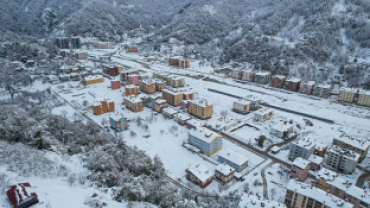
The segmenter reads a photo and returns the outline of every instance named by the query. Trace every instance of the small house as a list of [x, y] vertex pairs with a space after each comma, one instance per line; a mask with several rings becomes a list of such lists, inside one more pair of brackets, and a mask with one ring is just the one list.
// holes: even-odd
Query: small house
[[271, 134], [277, 137], [282, 138], [290, 138], [293, 131], [293, 124], [287, 123], [289, 122], [283, 121], [285, 122], [279, 123], [275, 125], [270, 128], [270, 134]]
[[313, 154], [321, 157], [324, 157], [325, 154], [327, 149], [327, 145], [322, 143], [317, 143], [314, 149], [314, 150]]
[[285, 85], [285, 89], [296, 92], [296, 90], [297, 92], [300, 86], [300, 81], [301, 83], [300, 79], [296, 78], [289, 78], [288, 80], [287, 78]]
[[183, 113], [178, 113], [174, 118], [174, 120], [178, 122], [179, 124], [184, 126], [185, 124], [186, 126], [186, 121], [191, 119], [191, 116], [189, 114]]
[[70, 76], [69, 75], [61, 74], [59, 75], [59, 79], [61, 82], [65, 82], [70, 81]]
[[72, 81], [80, 81], [80, 75], [76, 73], [71, 73], [70, 78]]
[[126, 85], [125, 88], [125, 94], [126, 96], [133, 95], [138, 95], [138, 91], [139, 87], [134, 85]]
[[71, 72], [71, 68], [67, 66], [64, 64], [59, 68], [59, 72], [63, 73], [68, 74]]
[[239, 113], [246, 114], [250, 112], [251, 104], [252, 103], [246, 100], [241, 100], [241, 99], [237, 101], [234, 101], [233, 105], [233, 109], [231, 109], [235, 112]]
[[305, 94], [310, 95], [314, 92], [313, 91], [315, 85], [315, 81], [302, 81], [300, 84], [299, 92], [302, 94]]
[[231, 167], [225, 163], [218, 165], [215, 170], [215, 174], [216, 178], [220, 180], [224, 183], [228, 183], [229, 182], [234, 178], [235, 174], [235, 169]]
[[156, 101], [155, 99], [154, 106], [154, 110], [157, 112], [162, 112], [162, 108], [163, 109], [167, 107], [167, 101], [163, 99], [157, 99]]
[[143, 111], [143, 101], [135, 95], [130, 95], [125, 98], [125, 103], [127, 108], [128, 108], [134, 112], [138, 112]]
[[274, 75], [273, 77], [272, 75], [271, 82], [271, 87], [278, 88], [282, 88], [284, 85], [286, 78], [286, 76], [280, 75]]
[[119, 89], [121, 85], [120, 82], [121, 81], [116, 80], [112, 80], [111, 83], [111, 89]]
[[200, 163], [200, 164], [193, 166], [186, 170], [186, 178], [195, 184], [199, 185], [202, 188], [204, 188], [212, 182], [213, 176], [213, 175], [209, 169], [204, 165]]
[[127, 83], [130, 85], [139, 85], [139, 75], [135, 74], [130, 74], [132, 75], [128, 75], [127, 78]]
[[217, 159], [219, 163], [225, 163], [232, 167], [233, 168], [238, 172], [240, 172], [246, 168], [248, 167], [248, 158], [234, 151], [229, 150], [225, 149], [226, 150], [223, 150], [218, 153], [218, 157]]
[[310, 163], [308, 160], [298, 157], [293, 161], [292, 168], [290, 173], [290, 177], [298, 179], [300, 182], [304, 182], [306, 179], [308, 175], [308, 173], [311, 167]]
[[312, 155], [307, 159], [310, 163], [310, 170], [311, 170], [315, 171], [318, 170], [324, 159], [325, 158], [314, 155]]
[[117, 113], [113, 113], [109, 115], [110, 125], [111, 128], [117, 132], [121, 132], [126, 130], [128, 129], [127, 118], [125, 118], [121, 115]]
[[20, 183], [18, 184], [13, 186], [6, 192], [7, 196], [13, 207], [14, 208], [23, 208], [30, 207], [35, 204], [39, 203], [38, 195], [34, 192], [31, 192], [32, 188], [30, 184], [28, 183]]
[[19, 67], [19, 62], [17, 61], [13, 61], [15, 62], [10, 62], [10, 64], [9, 64], [11, 68], [15, 68]]
[[186, 123], [186, 127], [189, 129], [196, 129], [200, 127], [202, 127], [206, 124], [204, 122], [196, 119], [189, 119], [191, 120], [187, 120]]
[[222, 141], [222, 137], [221, 135], [203, 128], [198, 128], [200, 129], [193, 129], [189, 131], [188, 135], [188, 139], [190, 144], [197, 147], [205, 154], [209, 156], [210, 156], [222, 149], [222, 145], [223, 145]]
[[168, 108], [164, 108], [162, 111], [163, 115], [171, 119], [173, 119], [176, 115], [178, 112], [177, 110], [171, 107], [166, 107]]
[[255, 112], [255, 114], [254, 118], [256, 121], [260, 121], [261, 122], [269, 119], [273, 117], [273, 111], [272, 109], [264, 108], [262, 109], [261, 109]]
[[255, 74], [255, 77], [254, 82], [261, 84], [266, 84], [270, 82], [271, 78], [271, 73], [269, 72], [259, 72]]

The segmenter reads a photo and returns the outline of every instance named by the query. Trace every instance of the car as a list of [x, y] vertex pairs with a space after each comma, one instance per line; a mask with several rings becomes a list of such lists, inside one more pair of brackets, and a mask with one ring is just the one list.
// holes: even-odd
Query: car
[[268, 172], [269, 175], [274, 175], [270, 172]]

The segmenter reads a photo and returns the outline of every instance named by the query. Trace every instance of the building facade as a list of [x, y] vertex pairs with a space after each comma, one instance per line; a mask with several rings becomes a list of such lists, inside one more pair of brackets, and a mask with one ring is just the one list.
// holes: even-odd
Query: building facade
[[298, 157], [293, 162], [290, 174], [290, 177], [293, 178], [297, 179], [299, 181], [303, 182], [307, 179], [308, 173], [311, 167], [310, 164], [310, 162], [305, 159]]
[[338, 170], [339, 171], [347, 174], [352, 173], [355, 169], [358, 163], [360, 156], [359, 154], [350, 150], [346, 150], [342, 149], [335, 145], [333, 145], [327, 152], [327, 156], [326, 165]]
[[262, 109], [261, 109], [255, 112], [254, 120], [259, 121], [261, 122], [269, 119], [273, 117], [274, 114], [272, 109], [264, 108]]
[[251, 104], [251, 102], [244, 100], [237, 100], [239, 101], [234, 101], [233, 106], [233, 111], [244, 114], [246, 114], [250, 112]]
[[364, 90], [359, 90], [357, 104], [358, 105], [370, 107], [370, 91]]
[[132, 75], [128, 75], [127, 78], [127, 83], [130, 85], [139, 85], [139, 75], [135, 74], [130, 74]]
[[121, 132], [126, 130], [128, 129], [127, 118], [124, 118], [122, 115], [118, 114], [111, 114], [109, 117], [110, 122], [110, 126], [113, 130], [117, 132]]
[[143, 101], [140, 99], [136, 97], [138, 96], [132, 95], [127, 97], [126, 96], [125, 101], [126, 107], [133, 111], [134, 112], [138, 112], [143, 111]]
[[156, 92], [156, 88], [155, 83], [147, 80], [140, 80], [139, 83], [139, 87], [140, 91], [144, 92], [148, 94], [152, 94]]
[[315, 85], [315, 81], [302, 81], [300, 84], [299, 92], [302, 94], [305, 94], [310, 95], [314, 92], [313, 91]]
[[255, 74], [255, 78], [254, 82], [261, 84], [266, 84], [270, 82], [271, 78], [271, 73], [269, 72], [259, 72]]
[[205, 100], [192, 100], [189, 102], [188, 113], [204, 120], [205, 119], [211, 118], [213, 111], [213, 105], [211, 105]]
[[329, 96], [332, 89], [332, 86], [327, 84], [322, 84], [318, 85], [318, 86], [314, 88], [313, 95], [326, 98]]
[[195, 184], [199, 185], [201, 188], [205, 188], [207, 186], [211, 183], [213, 178], [213, 174], [211, 172], [205, 165], [201, 164], [196, 164], [198, 165], [192, 166], [188, 169], [184, 171], [186, 171], [186, 178]]
[[289, 78], [288, 80], [287, 78], [285, 85], [285, 89], [292, 91], [297, 92], [300, 86], [300, 81], [301, 83], [300, 79], [296, 78]]
[[133, 95], [138, 95], [138, 88], [139, 90], [138, 86], [132, 85], [126, 85], [125, 88], [125, 94], [126, 96]]
[[340, 101], [352, 103], [354, 100], [357, 94], [358, 90], [359, 89], [353, 88], [341, 87], [339, 92], [338, 101]]
[[312, 155], [315, 149], [316, 144], [315, 143], [312, 139], [305, 138], [301, 138], [301, 139], [295, 141], [290, 144], [288, 159], [293, 160], [299, 157], [301, 158], [308, 159], [309, 156]]
[[249, 159], [246, 157], [234, 151], [226, 150], [222, 150], [224, 151], [219, 152], [218, 157], [217, 159], [219, 163], [224, 163], [235, 169], [237, 172], [241, 172], [243, 170], [248, 167], [248, 163]]
[[272, 75], [271, 82], [271, 87], [278, 88], [282, 88], [284, 85], [286, 78], [286, 76], [280, 75], [274, 75], [273, 77]]
[[231, 167], [225, 163], [221, 164], [216, 167], [215, 174], [216, 178], [223, 182], [223, 183], [227, 183], [231, 181], [234, 177], [235, 173], [235, 169]]
[[188, 139], [190, 144], [197, 147], [205, 154], [209, 156], [210, 156], [222, 149], [222, 136], [216, 133], [210, 131], [206, 129], [200, 129], [194, 130], [194, 129], [189, 131], [188, 135]]

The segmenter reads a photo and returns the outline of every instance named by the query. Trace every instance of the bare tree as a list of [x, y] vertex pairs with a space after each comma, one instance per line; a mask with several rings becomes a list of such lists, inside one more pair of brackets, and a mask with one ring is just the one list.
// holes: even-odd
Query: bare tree
[[222, 110], [220, 113], [220, 114], [223, 118], [225, 124], [225, 121], [227, 118], [229, 114], [230, 113], [226, 110]]

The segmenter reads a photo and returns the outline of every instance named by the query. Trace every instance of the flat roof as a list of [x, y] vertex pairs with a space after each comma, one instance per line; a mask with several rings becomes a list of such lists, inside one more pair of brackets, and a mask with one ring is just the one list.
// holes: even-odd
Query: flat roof
[[242, 99], [244, 100], [240, 100], [234, 101], [234, 103], [238, 103], [244, 105], [249, 105], [252, 103], [250, 101], [246, 100]]
[[360, 138], [356, 138], [342, 137], [338, 137], [340, 138], [335, 138], [335, 139], [347, 144], [348, 144], [361, 150], [366, 150], [370, 145], [370, 141], [366, 139]]
[[366, 95], [370, 96], [370, 91], [368, 90], [360, 89], [358, 93], [358, 94], [362, 95]]
[[271, 129], [277, 130], [281, 132], [287, 131], [287, 130], [295, 125], [291, 124], [288, 122], [285, 124], [282, 122], [283, 123], [279, 123], [271, 127]]
[[341, 86], [340, 91], [350, 92], [356, 94], [358, 90], [357, 88], [342, 87]]
[[290, 78], [285, 81], [287, 82], [292, 82], [296, 83], [302, 81], [298, 78]]
[[170, 107], [168, 107], [163, 109], [162, 108], [162, 112], [165, 112], [169, 114], [173, 114], [178, 113], [178, 111]]
[[101, 79], [104, 77], [101, 75], [91, 75], [84, 78], [86, 81], [96, 80], [97, 79]]
[[187, 121], [186, 122], [186, 123], [196, 127], [200, 127], [205, 125], [206, 124], [202, 121], [195, 119], [191, 119]]
[[142, 101], [139, 97], [135, 96], [129, 96], [125, 98], [127, 101], [134, 103], [142, 102]]
[[343, 155], [342, 156], [355, 161], [358, 161], [359, 157], [360, 159], [360, 154], [359, 154], [355, 152], [354, 151], [341, 149], [341, 148], [335, 145], [331, 145], [333, 146], [327, 151], [334, 153], [335, 154]]
[[126, 85], [125, 88], [129, 88], [127, 89], [132, 88], [138, 88], [138, 86], [132, 85]]
[[207, 100], [194, 99], [196, 100], [191, 100], [190, 103], [192, 103], [200, 107], [205, 107], [212, 106], [212, 104], [209, 104]]
[[211, 131], [207, 129], [201, 128], [197, 129], [193, 129], [189, 131], [189, 134], [194, 137], [205, 142], [209, 144], [215, 139], [218, 137], [222, 137], [221, 135]]
[[267, 114], [271, 112], [273, 112], [273, 110], [269, 108], [261, 108], [263, 109], [260, 109], [254, 113], [256, 114], [263, 115]]
[[235, 164], [241, 166], [245, 163], [248, 162], [249, 158], [242, 155], [234, 151], [228, 149], [224, 149], [218, 152], [218, 156], [219, 156], [230, 161]]
[[124, 117], [123, 116], [117, 113], [111, 113], [110, 115], [109, 113], [109, 118], [115, 121], [122, 121], [120, 120]]
[[316, 143], [316, 140], [315, 140], [308, 138], [301, 138], [301, 139], [294, 141], [293, 144], [294, 144], [301, 147], [305, 149], [310, 149], [314, 147], [315, 147]]
[[308, 160], [298, 157], [293, 161], [293, 165], [300, 168], [300, 169], [304, 170], [310, 163]]
[[271, 73], [269, 72], [258, 72], [254, 75], [258, 76], [256, 75], [266, 76], [267, 75], [271, 75]]
[[324, 158], [317, 156], [312, 154], [312, 155], [309, 156], [307, 160], [310, 162], [314, 163], [315, 164], [321, 164]]
[[217, 171], [221, 173], [225, 176], [229, 175], [230, 174], [235, 171], [235, 169], [224, 163], [219, 165], [216, 168]]

